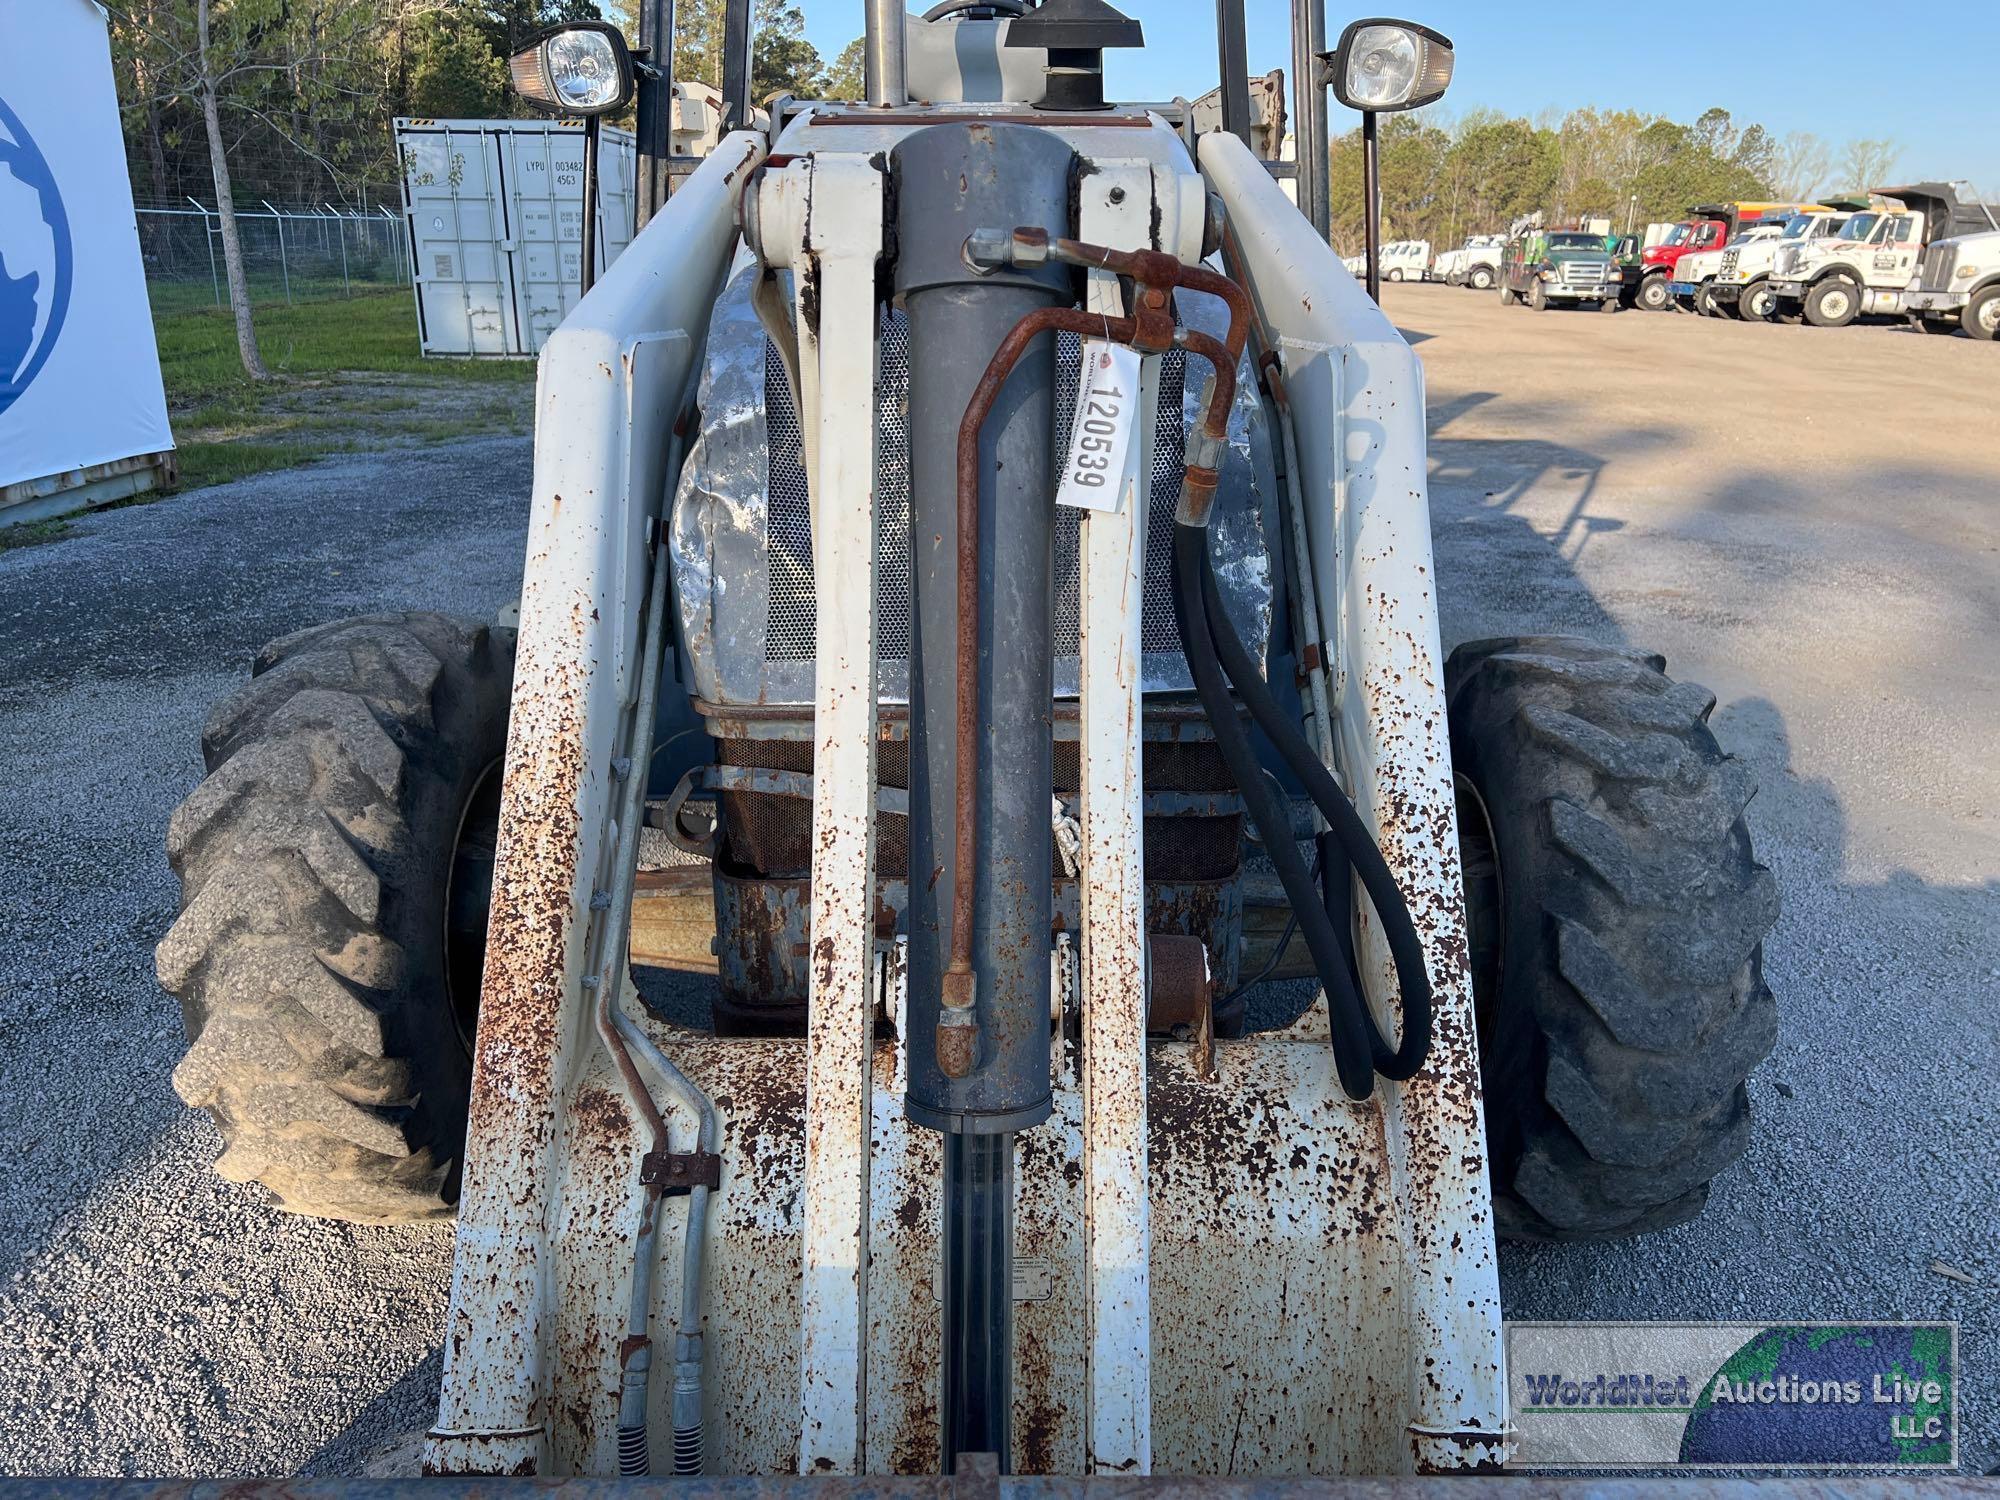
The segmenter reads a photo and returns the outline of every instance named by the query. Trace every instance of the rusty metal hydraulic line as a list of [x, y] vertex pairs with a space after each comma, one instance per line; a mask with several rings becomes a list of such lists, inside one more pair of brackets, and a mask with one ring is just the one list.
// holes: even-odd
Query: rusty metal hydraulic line
[[[642, 1059], [697, 1122], [696, 1165], [719, 1152], [719, 1121], [714, 1104], [676, 1068], [622, 1011], [620, 979], [629, 967], [629, 920], [648, 761], [660, 675], [669, 559], [664, 537], [652, 536], [646, 598], [638, 642], [639, 678], [624, 730], [626, 753], [611, 766], [616, 784], [611, 837], [604, 852], [610, 874], [600, 873], [585, 988], [595, 991], [595, 1026], [650, 1139], [641, 1166], [642, 1212], [634, 1242], [633, 1273], [626, 1332], [618, 1347], [621, 1378], [616, 1436], [621, 1477], [650, 1475], [650, 1443], [647, 1423], [652, 1355], [650, 1322], [658, 1256], [656, 1246], [662, 1199], [672, 1183], [665, 1170], [675, 1163], [669, 1128], [638, 1063]], [[673, 1399], [674, 1472], [699, 1474], [703, 1439], [701, 1404], [703, 1347], [700, 1323], [707, 1186], [691, 1189], [683, 1252], [681, 1317], [676, 1336], [676, 1378]], [[670, 470], [678, 467], [679, 425], [670, 447]]]
[[[1394, 1049], [1384, 1039], [1362, 996], [1349, 942], [1339, 941], [1335, 925], [1309, 896], [1311, 883], [1290, 844], [1272, 848], [1329, 993], [1332, 1028], [1344, 1088], [1355, 1098], [1367, 1097], [1375, 1074], [1407, 1080], [1429, 1052], [1432, 992], [1422, 950], [1400, 891], [1371, 836], [1325, 765], [1283, 717], [1215, 599], [1206, 557], [1206, 530], [1216, 491], [1238, 367], [1253, 322], [1249, 298], [1232, 279], [1157, 251], [1120, 251], [1017, 227], [1011, 234], [981, 230], [968, 238], [962, 254], [975, 271], [1056, 261], [1129, 277], [1134, 285], [1134, 315], [1117, 319], [1068, 309], [1041, 309], [1017, 323], [994, 356], [965, 413], [958, 446], [958, 858], [969, 869], [977, 849], [976, 789], [979, 430], [1006, 377], [1031, 339], [1048, 330], [1065, 330], [1122, 343], [1153, 355], [1177, 345], [1210, 363], [1201, 420], [1188, 434], [1176, 523], [1177, 612], [1192, 671], [1216, 729], [1268, 844], [1284, 839], [1284, 819], [1270, 806], [1222, 676], [1227, 671], [1256, 718], [1306, 784], [1338, 843], [1373, 900], [1395, 958], [1403, 1003], [1403, 1036]], [[977, 1040], [970, 961], [973, 902], [964, 883], [955, 889], [951, 951], [938, 1032], [940, 1057], [961, 1056], [969, 1068]], [[1230, 311], [1225, 340], [1175, 327], [1170, 294], [1179, 287], [1220, 296]]]
[[[955, 783], [955, 862], [961, 873], [977, 869], [979, 534], [979, 445], [982, 428], [1013, 368], [1035, 338], [1050, 332], [1069, 332], [1128, 345], [1145, 354], [1158, 354], [1178, 345], [1210, 363], [1201, 420], [1189, 434], [1179, 512], [1193, 524], [1203, 524], [1214, 499], [1238, 365], [1247, 338], [1250, 312], [1247, 296], [1229, 279], [1159, 251], [1119, 251], [1025, 227], [1010, 232], [978, 231], [968, 238], [964, 252], [967, 264], [983, 274], [1007, 265], [1038, 265], [1050, 260], [1129, 277], [1134, 281], [1134, 314], [1118, 318], [1071, 308], [1040, 308], [1023, 317], [1002, 341], [973, 392], [959, 429], [957, 456]], [[976, 895], [972, 878], [954, 882], [947, 960], [942, 980], [936, 1049], [940, 1068], [953, 1079], [969, 1074], [978, 1052], [973, 946]], [[1171, 292], [1181, 287], [1215, 294], [1230, 308], [1226, 339], [1175, 326]]]

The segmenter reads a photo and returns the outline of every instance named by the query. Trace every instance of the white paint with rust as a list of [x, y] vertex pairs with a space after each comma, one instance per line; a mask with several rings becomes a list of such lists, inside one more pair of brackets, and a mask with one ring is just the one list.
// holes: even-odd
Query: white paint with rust
[[[1150, 1257], [1145, 1080], [1146, 956], [1140, 690], [1145, 546], [1159, 357], [1145, 356], [1136, 400], [1141, 426], [1120, 480], [1125, 499], [1117, 511], [1091, 511], [1081, 519], [1080, 618], [1083, 987], [1082, 1026], [1083, 1155], [1089, 1286], [1086, 1472], [1143, 1474], [1151, 1472]], [[1153, 196], [1151, 166], [1141, 161], [1097, 162], [1080, 187], [1080, 236], [1115, 249], [1150, 249]], [[1116, 276], [1093, 270], [1087, 285], [1088, 309], [1117, 317], [1128, 311]]]
[[[1406, 1085], [1381, 1084], [1386, 1150], [1403, 1244], [1397, 1300], [1379, 1315], [1396, 1319], [1408, 1347], [1406, 1431], [1414, 1464], [1452, 1468], [1501, 1458], [1505, 1447], [1500, 1305], [1471, 995], [1428, 501], [1424, 385], [1417, 356], [1238, 140], [1216, 132], [1201, 139], [1199, 161], [1227, 208], [1234, 273], [1249, 283], [1260, 315], [1278, 345], [1299, 430], [1299, 458], [1318, 603], [1339, 657], [1333, 706], [1350, 795], [1379, 838], [1424, 942], [1435, 998], [1434, 1044], [1426, 1068]], [[1385, 1021], [1394, 1014], [1395, 970], [1377, 924], [1364, 912], [1360, 927], [1368, 995]]]
[[[1053, 1472], [1377, 1473], [1489, 1461], [1504, 1452], [1499, 1310], [1470, 1009], [1426, 502], [1422, 387], [1416, 359], [1234, 137], [1202, 140], [1205, 177], [1227, 203], [1235, 259], [1289, 372], [1317, 600], [1342, 669], [1335, 702], [1344, 770], [1413, 903], [1438, 995], [1437, 1047], [1422, 1077], [1357, 1106], [1341, 1093], [1320, 1025], [1217, 1045], [1215, 1080], [1197, 1078], [1184, 1045], [1142, 1041], [1136, 684], [1138, 514], [1089, 521], [1084, 841], [1091, 861], [1081, 1073], [1058, 1072], [1056, 1118], [1021, 1138], [1018, 1247], [1047, 1296], [1017, 1305], [1016, 1466]], [[639, 1200], [637, 1131], [579, 1000], [586, 911], [607, 838], [612, 741], [632, 686], [645, 514], [661, 490], [664, 442], [732, 244], [731, 215], [762, 140], [739, 134], [692, 176], [552, 340], [542, 363], [534, 502], [494, 913], [438, 1425], [426, 1459], [458, 1472], [614, 1473], [615, 1382]], [[903, 1115], [895, 1043], [869, 1038], [872, 945], [874, 261], [881, 245], [882, 179], [866, 160], [911, 128], [879, 122], [827, 129], [796, 119], [779, 141], [796, 159], [758, 200], [766, 247], [815, 274], [819, 329], [801, 328], [808, 435], [816, 443], [815, 570], [845, 586], [822, 591], [818, 623], [813, 1021], [809, 1040], [715, 1040], [640, 1018], [689, 1076], [729, 1104], [706, 1290], [708, 1463], [716, 1473], [936, 1471], [938, 1436], [938, 1138]], [[1118, 245], [1144, 242], [1096, 193], [1142, 158], [1154, 176], [1146, 201], [1183, 259], [1199, 246], [1202, 188], [1172, 131], [1066, 127], [1099, 174], [1084, 176], [1084, 232]], [[1385, 1005], [1393, 975], [1371, 921], [1362, 924], [1371, 994]], [[656, 1330], [679, 1303], [677, 1256], [659, 1266]], [[685, 1205], [668, 1199], [658, 1237], [677, 1244]], [[665, 1428], [667, 1383], [656, 1381], [653, 1421]]]
[[814, 438], [811, 507], [815, 577], [838, 585], [817, 589], [810, 981], [806, 1080], [799, 1472], [857, 1474], [865, 1469], [867, 1262], [874, 954], [876, 677], [875, 406], [877, 363], [875, 269], [882, 250], [884, 197], [882, 174], [865, 156], [822, 155], [766, 173], [760, 200], [764, 255], [788, 257], [795, 287], [814, 291], [796, 298], [802, 414]]
[[[552, 1401], [561, 1382], [553, 1344], [565, 1296], [549, 1231], [572, 1168], [568, 1104], [597, 1047], [582, 989], [589, 904], [609, 846], [617, 730], [637, 687], [636, 649], [646, 568], [645, 526], [664, 492], [665, 434], [698, 372], [697, 355], [734, 239], [734, 187], [765, 151], [761, 136], [733, 133], [687, 181], [548, 341], [539, 361], [533, 494], [490, 929], [463, 1176], [439, 1418], [425, 1445], [426, 1468], [447, 1472], [547, 1472]], [[629, 1253], [592, 1270], [592, 1284], [629, 1286]]]

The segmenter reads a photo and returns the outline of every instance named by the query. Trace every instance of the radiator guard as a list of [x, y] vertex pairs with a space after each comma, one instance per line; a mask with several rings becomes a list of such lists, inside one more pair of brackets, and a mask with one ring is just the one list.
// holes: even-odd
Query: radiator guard
[[[674, 498], [671, 540], [685, 686], [708, 705], [810, 708], [813, 693], [814, 603], [809, 510], [797, 420], [778, 360], [749, 302], [754, 263], [739, 258], [714, 312], [701, 376], [698, 427]], [[1275, 479], [1265, 417], [1248, 357], [1241, 363], [1212, 526], [1218, 583], [1237, 632], [1261, 658], [1271, 628], [1276, 578], [1265, 538], [1275, 533]], [[901, 313], [890, 308], [881, 317], [877, 426], [881, 701], [906, 703], [912, 591], [910, 582], [907, 328]], [[1150, 475], [1143, 662], [1145, 692], [1187, 691], [1191, 686], [1173, 622], [1170, 573], [1171, 519], [1181, 480], [1183, 434], [1198, 412], [1202, 371], [1186, 382], [1182, 353], [1164, 355]], [[1055, 534], [1055, 679], [1058, 698], [1078, 694], [1078, 512], [1058, 510]], [[1079, 355], [1076, 336], [1062, 334], [1058, 346], [1056, 429], [1067, 434]], [[1181, 293], [1181, 321], [1220, 338], [1227, 326], [1223, 304], [1206, 294]]]

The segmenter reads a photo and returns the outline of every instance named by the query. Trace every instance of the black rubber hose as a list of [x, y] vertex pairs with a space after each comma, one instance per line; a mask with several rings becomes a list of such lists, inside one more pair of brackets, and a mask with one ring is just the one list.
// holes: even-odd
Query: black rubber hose
[[[1374, 838], [1330, 772], [1274, 698], [1258, 666], [1245, 649], [1223, 607], [1205, 537], [1199, 548], [1205, 620], [1221, 665], [1248, 711], [1298, 778], [1325, 819], [1345, 861], [1321, 859], [1329, 875], [1343, 863], [1355, 872], [1377, 913], [1396, 967], [1403, 1020], [1401, 1044], [1392, 1051], [1365, 1003], [1360, 1007], [1376, 1071], [1393, 1080], [1406, 1081], [1423, 1065], [1431, 1039], [1433, 998], [1423, 947], [1401, 891]], [[1352, 965], [1352, 943], [1342, 944]], [[1329, 878], [1328, 885], [1337, 888], [1346, 882]]]
[[1202, 606], [1202, 567], [1206, 554], [1206, 529], [1176, 524], [1173, 538], [1175, 615], [1194, 687], [1210, 720], [1215, 739], [1276, 870], [1327, 993], [1332, 1051], [1343, 1090], [1354, 1100], [1367, 1099], [1373, 1091], [1375, 1072], [1363, 1005], [1343, 956], [1337, 933], [1323, 909], [1319, 893], [1291, 835], [1289, 812], [1263, 772], [1225, 681]]

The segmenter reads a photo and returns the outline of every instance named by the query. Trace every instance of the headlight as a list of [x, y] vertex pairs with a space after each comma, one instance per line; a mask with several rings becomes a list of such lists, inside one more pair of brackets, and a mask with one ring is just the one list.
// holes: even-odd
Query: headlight
[[1968, 277], [1978, 274], [1979, 270], [1978, 265], [1959, 265], [1954, 271], [1954, 277]]
[[593, 116], [617, 112], [630, 101], [634, 76], [623, 36], [611, 23], [580, 22], [553, 30], [508, 61], [514, 89], [522, 98], [538, 108], [570, 117]]
[[1332, 88], [1340, 103], [1362, 111], [1387, 112], [1407, 110], [1427, 105], [1443, 95], [1453, 74], [1454, 56], [1450, 40], [1430, 28], [1408, 22], [1378, 18], [1353, 22], [1345, 29], [1334, 52], [1321, 55]]

